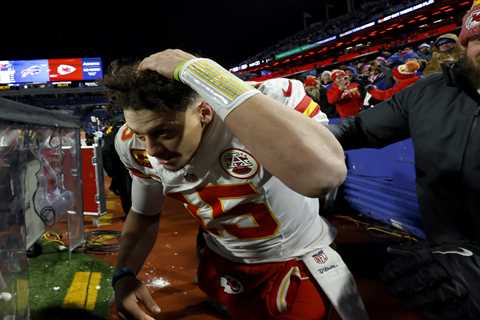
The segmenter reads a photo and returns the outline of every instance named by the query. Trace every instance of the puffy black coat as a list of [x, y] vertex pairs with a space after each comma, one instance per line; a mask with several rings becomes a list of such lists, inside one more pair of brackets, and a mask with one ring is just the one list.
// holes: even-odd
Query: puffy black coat
[[395, 95], [391, 100], [378, 104], [375, 108], [363, 111], [354, 118], [343, 119], [341, 124], [329, 127], [345, 149], [368, 147], [381, 147], [411, 137], [414, 145], [415, 157], [417, 193], [426, 233], [430, 242], [437, 244], [461, 241], [480, 242], [480, 96], [476, 88], [472, 88], [469, 81], [464, 77], [459, 66], [452, 65], [445, 68], [442, 73], [432, 75]]

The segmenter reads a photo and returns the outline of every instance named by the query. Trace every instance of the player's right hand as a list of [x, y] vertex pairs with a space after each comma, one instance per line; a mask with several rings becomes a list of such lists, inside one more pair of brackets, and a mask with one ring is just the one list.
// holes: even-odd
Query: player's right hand
[[119, 316], [124, 320], [130, 319], [139, 320], [154, 320], [156, 319], [143, 311], [139, 304], [141, 303], [151, 314], [156, 315], [160, 314], [160, 309], [152, 297], [146, 286], [139, 280], [132, 276], [121, 279], [115, 284], [115, 300]]

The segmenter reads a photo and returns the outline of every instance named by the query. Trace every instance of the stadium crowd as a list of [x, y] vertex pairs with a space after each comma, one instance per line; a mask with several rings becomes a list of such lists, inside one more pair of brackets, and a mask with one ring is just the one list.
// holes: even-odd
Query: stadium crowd
[[328, 68], [315, 71], [318, 76], [310, 75], [302, 79], [307, 93], [320, 105], [322, 110], [329, 118], [354, 116], [362, 110], [373, 107], [379, 102], [387, 100], [403, 89], [413, 84], [420, 79], [436, 72], [441, 72], [442, 64], [456, 62], [462, 55], [465, 49], [460, 45], [457, 35], [450, 33], [439, 36], [433, 43], [422, 43], [417, 48], [406, 47], [394, 53], [384, 51], [372, 60], [356, 62], [339, 66], [333, 69]]

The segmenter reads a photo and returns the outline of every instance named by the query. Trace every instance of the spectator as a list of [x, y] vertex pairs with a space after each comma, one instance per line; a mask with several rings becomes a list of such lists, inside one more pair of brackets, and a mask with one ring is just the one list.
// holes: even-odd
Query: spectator
[[304, 82], [304, 87], [306, 92], [315, 102], [319, 103], [320, 97], [319, 90], [320, 84], [318, 80], [315, 76], [311, 75], [307, 76]]
[[355, 115], [362, 110], [363, 100], [360, 90], [359, 84], [354, 82], [350, 82], [349, 78], [345, 72], [337, 69], [332, 72], [332, 76], [333, 84], [330, 88], [327, 93], [328, 102], [331, 104], [336, 106], [336, 110], [339, 115], [342, 118]]
[[345, 66], [340, 66], [339, 70], [343, 70], [349, 79], [350, 82], [358, 82], [357, 75], [358, 72], [357, 72], [356, 68], [352, 66], [348, 66], [344, 65]]
[[363, 80], [363, 81], [368, 84], [370, 82], [369, 80], [371, 64], [366, 63], [358, 66], [359, 72], [359, 77], [360, 77], [365, 80]]
[[418, 69], [420, 68], [420, 64], [415, 60], [411, 60], [404, 64], [397, 67], [393, 70], [393, 76], [395, 80], [395, 84], [391, 89], [381, 90], [374, 87], [367, 91], [372, 95], [375, 100], [380, 101], [384, 101], [389, 99], [395, 94], [399, 92], [419, 80], [420, 78], [417, 74]]
[[395, 67], [401, 64], [403, 64], [407, 61], [413, 59], [419, 59], [419, 56], [415, 53], [411, 47], [405, 47], [404, 49], [394, 54], [386, 60], [390, 66]]
[[321, 77], [321, 84], [324, 88], [329, 89], [333, 81], [331, 77], [331, 72], [327, 70], [326, 70], [322, 72]]
[[328, 118], [338, 118], [338, 113], [337, 113], [334, 105], [328, 103], [327, 94], [327, 89], [321, 85], [317, 78], [312, 76], [308, 76], [304, 83], [306, 93], [316, 102], [318, 103], [322, 112], [326, 114]]
[[428, 61], [430, 60], [432, 56], [431, 47], [430, 45], [426, 43], [422, 43], [422, 44], [418, 46], [418, 48], [417, 55], [422, 59], [426, 61]]
[[454, 34], [449, 33], [442, 35], [436, 39], [435, 44], [432, 55], [432, 59], [430, 61], [427, 65], [424, 71], [424, 75], [429, 75], [433, 73], [437, 73], [442, 71], [442, 65], [446, 63], [452, 63], [458, 61], [463, 54], [464, 53], [464, 49], [459, 42], [458, 37]]
[[386, 59], [380, 56], [371, 63], [371, 76], [370, 83], [374, 85], [379, 89], [384, 90], [393, 87], [395, 82], [392, 74], [392, 70], [388, 64]]
[[452, 49], [458, 46], [459, 46], [459, 40], [457, 35], [451, 33], [447, 33], [440, 36], [435, 40], [435, 46], [438, 50], [438, 52], [447, 52], [452, 51]]
[[319, 99], [319, 104], [322, 112], [326, 114], [329, 119], [334, 118], [338, 118], [339, 116], [335, 105], [329, 103], [327, 93], [328, 93], [328, 89], [322, 86], [320, 86], [319, 91], [320, 101]]
[[346, 74], [349, 79], [350, 83], [357, 83], [359, 86], [359, 91], [361, 96], [364, 97], [366, 92], [365, 91], [365, 86], [369, 84], [367, 82], [363, 82], [363, 78], [359, 78], [358, 70], [357, 72], [357, 68], [351, 65], [344, 65], [339, 67], [339, 69], [345, 71]]

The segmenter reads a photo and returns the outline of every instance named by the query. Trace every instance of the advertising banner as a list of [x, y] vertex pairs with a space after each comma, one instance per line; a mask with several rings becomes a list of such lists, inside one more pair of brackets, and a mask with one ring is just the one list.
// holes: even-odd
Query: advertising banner
[[82, 59], [78, 58], [72, 59], [49, 59], [48, 63], [50, 71], [50, 81], [73, 81], [77, 80], [78, 81], [82, 80]]
[[99, 80], [103, 78], [102, 62], [101, 58], [82, 58], [60, 59], [16, 60], [0, 60], [0, 84], [46, 83], [48, 82], [65, 81]]
[[48, 72], [48, 59], [43, 59], [41, 60], [18, 60], [12, 61], [13, 67], [15, 71], [14, 76], [14, 83], [44, 83], [49, 81]]
[[83, 80], [98, 80], [103, 78], [102, 65], [102, 63], [101, 58], [83, 58], [82, 61]]
[[45, 59], [41, 60], [22, 60], [0, 61], [0, 83], [4, 84], [23, 83], [45, 83], [49, 81], [48, 70], [48, 60]]
[[15, 71], [10, 61], [4, 60], [0, 62], [0, 84], [9, 84], [14, 82], [14, 75]]

